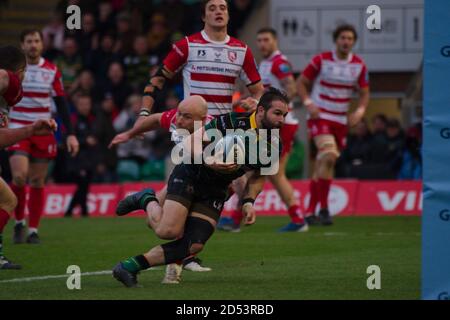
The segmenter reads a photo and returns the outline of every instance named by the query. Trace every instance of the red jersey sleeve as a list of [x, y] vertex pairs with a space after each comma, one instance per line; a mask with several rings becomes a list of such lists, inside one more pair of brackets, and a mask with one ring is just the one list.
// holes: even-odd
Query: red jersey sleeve
[[283, 59], [277, 59], [272, 65], [271, 73], [280, 80], [285, 78], [289, 76], [293, 76], [292, 67], [290, 63], [287, 60]]
[[257, 69], [256, 63], [253, 55], [251, 50], [248, 46], [247, 48], [243, 64], [243, 68], [242, 70], [241, 77], [244, 81], [247, 86], [258, 82], [262, 80]]
[[20, 80], [13, 72], [6, 70], [8, 75], [9, 81], [7, 90], [3, 93], [3, 97], [9, 107], [13, 106], [19, 102], [22, 98], [23, 97], [23, 93], [22, 86]]
[[315, 55], [305, 69], [303, 70], [302, 75], [311, 81], [312, 81], [316, 78], [319, 73], [321, 68], [321, 64], [322, 60], [320, 55]]
[[59, 70], [57, 70], [52, 84], [52, 95], [53, 97], [60, 96], [65, 96], [65, 93], [63, 84], [62, 80], [62, 76]]
[[166, 111], [161, 114], [161, 118], [160, 122], [161, 128], [168, 130], [169, 130], [174, 119], [176, 117], [177, 109], [172, 109], [167, 111]]
[[168, 70], [172, 72], [177, 72], [187, 61], [189, 48], [188, 50], [188, 41], [186, 37], [172, 45], [172, 48], [164, 60], [163, 63]]
[[369, 86], [369, 77], [367, 68], [365, 64], [364, 63], [360, 74], [360, 75], [358, 79], [358, 84], [360, 88], [365, 88]]

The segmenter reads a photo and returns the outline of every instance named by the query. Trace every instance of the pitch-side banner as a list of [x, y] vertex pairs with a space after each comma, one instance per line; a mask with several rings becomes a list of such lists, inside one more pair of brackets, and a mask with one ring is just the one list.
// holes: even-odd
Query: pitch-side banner
[[[422, 199], [421, 194], [422, 184], [418, 181], [399, 182], [395, 181], [361, 182], [354, 180], [341, 180], [334, 183], [331, 187], [328, 201], [332, 215], [349, 216], [375, 216], [380, 215], [384, 216], [401, 215], [420, 215], [422, 210]], [[146, 187], [150, 187], [157, 191], [161, 190], [165, 184], [161, 182], [154, 183], [134, 183], [103, 185], [92, 185], [88, 197], [88, 208], [91, 216], [102, 217], [114, 216], [115, 209], [119, 200], [127, 195], [141, 190]], [[76, 187], [72, 185], [48, 185], [45, 190], [45, 196], [44, 217], [61, 217], [69, 205]], [[275, 189], [268, 182], [264, 188], [263, 192], [259, 195], [255, 205], [258, 215], [265, 216], [287, 216], [287, 210]], [[309, 181], [292, 181], [295, 191], [295, 195], [304, 211], [308, 207], [310, 198], [309, 189]], [[223, 215], [228, 215], [235, 208], [237, 200], [236, 196], [232, 196], [225, 205]], [[132, 216], [144, 216], [143, 211], [132, 213]], [[78, 213], [76, 208], [74, 215]]]
[[423, 148], [424, 180], [424, 210], [422, 228], [422, 299], [450, 299], [450, 159], [450, 18], [450, 0], [426, 0], [425, 5], [424, 85], [424, 141]]

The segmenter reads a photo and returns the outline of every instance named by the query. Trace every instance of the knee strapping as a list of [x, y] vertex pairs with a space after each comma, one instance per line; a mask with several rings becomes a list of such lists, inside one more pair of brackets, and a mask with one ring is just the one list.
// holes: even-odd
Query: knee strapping
[[325, 155], [330, 154], [332, 154], [339, 158], [340, 153], [337, 146], [336, 142], [333, 136], [329, 135], [326, 136], [323, 136], [316, 140], [316, 144], [318, 149], [317, 158], [318, 160], [322, 159]]
[[164, 244], [161, 246], [164, 252], [165, 260], [166, 263], [172, 263], [177, 261], [183, 259], [191, 254], [191, 247], [197, 247], [194, 245], [198, 244], [203, 246], [214, 232], [214, 227], [207, 221], [203, 219], [195, 217], [188, 217], [186, 221], [185, 229], [183, 237], [174, 241]]
[[190, 239], [189, 239], [184, 236], [182, 238], [162, 245], [161, 246], [164, 252], [164, 255], [166, 264], [173, 263], [186, 257], [189, 255], [189, 249], [191, 245]]

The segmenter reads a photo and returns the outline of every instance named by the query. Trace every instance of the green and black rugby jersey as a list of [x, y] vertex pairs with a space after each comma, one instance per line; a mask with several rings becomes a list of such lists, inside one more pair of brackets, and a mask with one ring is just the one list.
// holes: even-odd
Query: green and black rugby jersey
[[267, 168], [273, 165], [269, 160], [273, 152], [278, 154], [276, 158], [278, 162], [281, 154], [281, 144], [278, 131], [278, 139], [274, 138], [272, 141], [272, 136], [277, 137], [271, 130], [262, 130], [257, 128], [256, 119], [256, 113], [240, 113], [232, 112], [221, 115], [209, 122], [205, 127], [208, 136], [214, 143], [214, 139], [207, 131], [211, 129], [217, 129], [223, 135], [235, 133], [242, 137], [245, 145], [245, 164], [240, 167], [237, 171], [229, 174], [217, 173], [227, 180], [231, 179], [231, 181], [244, 174], [248, 171], [259, 170], [262, 168]]

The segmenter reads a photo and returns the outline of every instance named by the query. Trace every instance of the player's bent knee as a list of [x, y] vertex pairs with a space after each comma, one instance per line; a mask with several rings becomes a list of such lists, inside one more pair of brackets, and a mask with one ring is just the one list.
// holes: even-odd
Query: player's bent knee
[[18, 186], [16, 187], [21, 187], [25, 186], [26, 182], [26, 175], [24, 174], [16, 174], [18, 175], [13, 175], [13, 178], [12, 178], [14, 185]]
[[334, 144], [328, 144], [323, 146], [322, 146], [317, 155], [317, 160], [325, 162], [334, 161], [338, 158], [340, 153], [339, 152], [337, 146]]
[[0, 208], [1, 208], [10, 214], [13, 212], [17, 205], [18, 201], [17, 202], [17, 197], [12, 193], [8, 193], [8, 195], [2, 199], [2, 204], [1, 202]]
[[175, 228], [163, 226], [159, 225], [155, 231], [156, 235], [160, 238], [166, 240], [170, 240], [175, 239], [181, 236], [182, 236], [182, 231]]
[[334, 167], [336, 161], [338, 157], [337, 152], [338, 151], [332, 150], [331, 150], [323, 156], [322, 161], [329, 167]]
[[189, 240], [185, 237], [182, 238], [162, 245], [161, 246], [162, 248], [164, 253], [165, 263], [168, 264], [173, 263], [186, 257], [189, 256], [189, 248], [190, 244]]
[[203, 219], [196, 217], [188, 217], [186, 220], [185, 228], [183, 237], [179, 239], [162, 245], [166, 264], [175, 262], [185, 258], [190, 255], [201, 251], [208, 240], [214, 232], [214, 228], [211, 223]]
[[45, 186], [45, 178], [38, 177], [36, 178], [30, 178], [30, 186], [34, 188], [41, 188]]

